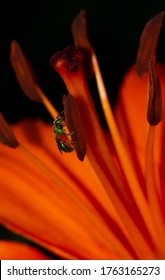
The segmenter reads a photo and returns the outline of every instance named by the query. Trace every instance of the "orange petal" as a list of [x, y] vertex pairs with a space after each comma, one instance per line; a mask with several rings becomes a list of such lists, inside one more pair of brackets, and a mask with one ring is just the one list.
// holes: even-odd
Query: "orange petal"
[[[97, 194], [98, 199], [102, 205], [108, 201], [105, 194], [96, 178], [91, 176], [91, 172], [86, 166], [81, 164], [76, 157], [62, 157], [55, 145], [54, 139], [50, 132], [51, 128], [47, 125], [40, 121], [34, 121], [30, 122], [23, 122], [13, 128], [21, 143], [28, 146], [31, 152], [33, 152], [56, 173], [55, 177], [60, 175], [61, 181], [59, 180], [56, 184], [34, 167], [33, 163], [29, 163], [27, 159], [20, 155], [19, 150], [14, 151], [1, 145], [0, 150], [1, 155], [0, 159], [1, 187], [0, 205], [1, 203], [0, 214], [0, 219], [2, 224], [14, 231], [25, 236], [64, 258], [114, 258], [112, 247], [110, 236], [117, 241], [116, 235], [112, 235], [104, 221], [88, 199], [82, 191], [82, 186], [88, 188], [92, 192]], [[69, 191], [60, 184], [62, 180], [66, 185]]]
[[[76, 190], [80, 193], [76, 185], [81, 182], [81, 184], [85, 186], [102, 202], [105, 208], [105, 200], [108, 204], [108, 202], [97, 178], [95, 178], [92, 171], [86, 163], [82, 164], [77, 158], [75, 153], [64, 153], [61, 155], [57, 147], [54, 137], [52, 129], [53, 125], [49, 125], [39, 120], [32, 121], [28, 120], [25, 120], [15, 125], [14, 125], [13, 129], [20, 142], [26, 147], [34, 154], [51, 168], [56, 171], [60, 178], [61, 176], [65, 182], [70, 185], [72, 189]], [[73, 180], [75, 182], [73, 185]], [[9, 152], [11, 153], [11, 149]]]
[[22, 243], [10, 241], [0, 241], [0, 259], [3, 260], [45, 260], [50, 259], [45, 255], [39, 250], [33, 247]]
[[[136, 73], [135, 69], [133, 66], [126, 74], [124, 78], [120, 89], [118, 102], [116, 106], [115, 113], [116, 118], [122, 134], [124, 137], [127, 144], [135, 146], [144, 153], [146, 146], [147, 137], [148, 131], [147, 114], [148, 94], [148, 81], [147, 77], [140, 78]], [[156, 146], [155, 155], [155, 159], [159, 162], [161, 162], [162, 154], [161, 156], [162, 142], [162, 136], [165, 123], [164, 120], [156, 127], [156, 131], [155, 148]], [[163, 108], [163, 113], [165, 110], [165, 100], [164, 102], [165, 94], [165, 67], [161, 65], [158, 65], [158, 73], [162, 90]]]

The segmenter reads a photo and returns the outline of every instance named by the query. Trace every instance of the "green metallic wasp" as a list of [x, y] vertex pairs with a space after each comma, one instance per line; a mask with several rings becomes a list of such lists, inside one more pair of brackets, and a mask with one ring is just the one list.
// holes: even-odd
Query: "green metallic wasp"
[[75, 149], [74, 148], [72, 140], [69, 139], [69, 136], [73, 134], [73, 132], [67, 134], [64, 128], [66, 124], [65, 123], [64, 111], [62, 111], [56, 118], [53, 123], [54, 123], [53, 130], [55, 137], [58, 149], [59, 149], [60, 153], [65, 152], [71, 152]]

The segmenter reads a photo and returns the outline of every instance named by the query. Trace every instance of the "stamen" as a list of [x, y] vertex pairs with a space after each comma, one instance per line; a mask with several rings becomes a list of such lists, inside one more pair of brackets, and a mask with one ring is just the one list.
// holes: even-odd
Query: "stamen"
[[[79, 55], [82, 53], [76, 48], [68, 48], [61, 52], [54, 55], [51, 61], [52, 66], [58, 71], [65, 83], [68, 89], [69, 93], [75, 97], [86, 129], [87, 135], [88, 146], [90, 146], [93, 154], [92, 159], [94, 158], [95, 161], [99, 161], [103, 168], [107, 178], [112, 177], [114, 181], [115, 186], [126, 200], [128, 199], [126, 195], [125, 188], [124, 184], [122, 179], [123, 179], [118, 167], [114, 161], [110, 149], [110, 144], [108, 147], [99, 122], [98, 117], [96, 113], [95, 108], [90, 95], [84, 75], [81, 62], [81, 55], [79, 59]], [[89, 156], [90, 161], [92, 165], [92, 161]], [[87, 150], [87, 158], [89, 155]], [[71, 62], [73, 65], [69, 66]], [[76, 62], [76, 58], [79, 60]], [[68, 70], [72, 68], [72, 71]]]
[[156, 231], [157, 231], [157, 247], [161, 253], [165, 251], [165, 245], [164, 241], [165, 233], [165, 226], [163, 218], [160, 207], [160, 204], [161, 200], [157, 191], [156, 183], [155, 178], [154, 167], [153, 152], [154, 142], [154, 138], [156, 127], [154, 126], [150, 126], [148, 136], [146, 150], [146, 181], [148, 197], [149, 205], [154, 223]]
[[19, 144], [12, 130], [7, 123], [4, 118], [2, 114], [0, 112], [0, 142], [3, 144], [12, 148], [15, 148], [19, 146]]
[[70, 135], [73, 142], [73, 145], [76, 151], [78, 157], [81, 162], [82, 160], [83, 162], [86, 151], [87, 146], [86, 131], [76, 102], [73, 96], [69, 94], [69, 95], [64, 98], [64, 112], [66, 124], [70, 132]]
[[65, 51], [54, 54], [51, 60], [51, 66], [59, 73], [65, 84], [70, 94], [73, 95], [78, 105], [79, 110], [82, 118], [85, 125], [88, 145], [92, 145], [90, 146], [95, 148], [93, 149], [94, 153], [98, 152], [100, 155], [104, 155], [104, 159], [108, 163], [106, 164], [109, 168], [109, 161], [111, 160], [111, 156], [109, 147], [108, 147], [100, 125], [98, 117], [92, 100], [89, 91], [85, 78], [82, 66], [82, 49], [69, 47], [63, 50]]
[[87, 35], [86, 20], [86, 12], [85, 10], [81, 10], [74, 19], [72, 23], [72, 30], [74, 41], [74, 45], [78, 47], [82, 47], [84, 51], [83, 64], [84, 71], [87, 78], [87, 79], [92, 77], [94, 73], [93, 72], [93, 67], [91, 59], [92, 47], [89, 40]]
[[12, 41], [11, 45], [11, 49], [10, 58], [11, 64], [13, 68], [17, 79], [19, 83], [21, 88], [26, 96], [32, 100], [34, 101], [41, 102], [43, 102], [42, 101], [36, 90], [36, 84], [37, 84], [35, 76], [30, 65], [28, 61], [25, 57], [17, 41]]
[[147, 119], [150, 125], [157, 125], [162, 119], [162, 96], [160, 82], [157, 73], [156, 69], [156, 65], [155, 61], [150, 61], [149, 66], [149, 97], [147, 115]]
[[119, 160], [124, 171], [124, 173], [127, 179], [131, 192], [137, 204], [139, 210], [147, 226], [150, 233], [152, 234], [153, 240], [156, 240], [155, 230], [153, 226], [152, 220], [150, 215], [148, 206], [143, 192], [142, 191], [137, 178], [137, 175], [133, 167], [128, 149], [125, 146], [121, 138], [111, 109], [102, 77], [97, 60], [97, 59], [94, 53], [92, 55], [93, 66], [99, 91], [100, 98], [109, 129], [116, 148], [117, 153], [119, 157]]
[[141, 36], [140, 39], [140, 44], [137, 55], [136, 64], [136, 68], [137, 72], [141, 77], [148, 69], [148, 67], [149, 61], [153, 59], [155, 55], [155, 52], [157, 44], [158, 39], [163, 21], [164, 15], [164, 11], [162, 11], [149, 20], [145, 26]]
[[42, 100], [43, 103], [48, 111], [54, 120], [56, 118], [59, 113], [58, 112], [54, 107], [52, 104], [43, 92], [39, 87], [40, 86], [36, 85], [36, 89], [38, 94]]
[[87, 33], [86, 22], [86, 12], [85, 10], [81, 10], [74, 19], [72, 23], [72, 31], [74, 39], [74, 42], [75, 46], [81, 47], [87, 49], [91, 50], [91, 45], [88, 39]]
[[22, 51], [20, 46], [19, 46], [18, 42], [14, 41], [12, 41], [11, 46], [11, 52], [10, 57], [11, 63], [15, 73], [17, 79], [19, 83], [21, 88], [26, 96], [30, 99], [34, 101], [41, 102], [43, 102], [53, 119], [58, 115], [58, 113], [44, 94], [41, 90], [38, 85], [34, 74], [32, 70], [32, 68], [29, 62]]
[[[148, 206], [144, 194], [141, 189], [137, 176], [132, 164], [130, 155], [128, 150], [125, 146], [122, 140], [120, 135], [111, 109], [106, 91], [97, 59], [97, 58], [93, 49], [88, 41], [87, 32], [83, 29], [87, 26], [84, 24], [85, 18], [84, 14], [80, 13], [76, 18], [73, 23], [72, 28], [75, 38], [76, 43], [81, 44], [80, 46], [90, 47], [89, 48], [91, 52], [91, 57], [96, 78], [100, 98], [105, 116], [112, 137], [118, 156], [120, 162], [127, 180], [132, 194], [138, 207], [141, 214], [148, 228], [149, 232], [151, 232], [154, 241], [156, 240], [156, 236], [154, 227], [152, 221]], [[78, 27], [80, 31], [83, 31], [82, 34], [78, 31]]]

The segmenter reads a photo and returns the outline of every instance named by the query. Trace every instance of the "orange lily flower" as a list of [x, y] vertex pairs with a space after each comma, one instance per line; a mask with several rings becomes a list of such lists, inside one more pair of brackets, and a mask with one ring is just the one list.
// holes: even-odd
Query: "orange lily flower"
[[[40, 120], [24, 120], [17, 124], [13, 125], [11, 131], [1, 114], [0, 119], [0, 139], [4, 145], [0, 145], [0, 180], [1, 184], [0, 199], [0, 222], [7, 228], [37, 243], [56, 255], [66, 259], [159, 259], [165, 258], [165, 247], [164, 243], [165, 229], [165, 211], [163, 203], [165, 195], [163, 187], [164, 183], [163, 169], [164, 165], [163, 158], [164, 120], [162, 120], [161, 107], [165, 107], [163, 89], [165, 85], [165, 68], [161, 66], [157, 68], [155, 58], [155, 49], [164, 14], [162, 11], [147, 23], [141, 38], [137, 59], [136, 68], [140, 75], [147, 74], [143, 77], [139, 77], [135, 68], [131, 68], [125, 77], [121, 86], [118, 102], [114, 114], [111, 109], [100, 71], [95, 53], [87, 37], [84, 10], [74, 20], [72, 27], [76, 46], [84, 47], [90, 55], [92, 68], [95, 74], [102, 105], [110, 132], [109, 135], [105, 134], [100, 124], [98, 116], [89, 92], [82, 64], [82, 50], [78, 48], [67, 48], [62, 52], [55, 54], [51, 60], [51, 65], [60, 74], [66, 85], [70, 99], [64, 99], [64, 112], [66, 123], [72, 127], [69, 141], [76, 140], [73, 144], [75, 151], [60, 154], [54, 139], [51, 126]], [[11, 62], [20, 85], [27, 96], [35, 101], [43, 102], [54, 119], [59, 115], [39, 87], [17, 42], [12, 42], [11, 53]], [[148, 112], [146, 119], [148, 92], [149, 93]], [[84, 137], [84, 128], [87, 133]]]

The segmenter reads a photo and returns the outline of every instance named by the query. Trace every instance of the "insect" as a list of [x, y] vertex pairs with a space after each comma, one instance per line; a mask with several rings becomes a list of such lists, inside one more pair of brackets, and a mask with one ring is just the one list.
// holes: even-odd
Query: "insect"
[[64, 111], [62, 111], [56, 118], [53, 123], [54, 123], [53, 130], [55, 137], [58, 149], [59, 149], [60, 153], [62, 153], [62, 151], [67, 152], [72, 152], [74, 150], [73, 141], [68, 137], [74, 133], [75, 132], [67, 133], [66, 132], [64, 128], [66, 124], [65, 123]]

